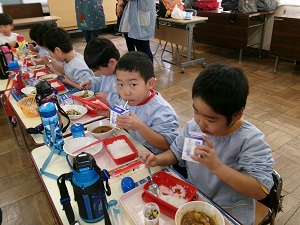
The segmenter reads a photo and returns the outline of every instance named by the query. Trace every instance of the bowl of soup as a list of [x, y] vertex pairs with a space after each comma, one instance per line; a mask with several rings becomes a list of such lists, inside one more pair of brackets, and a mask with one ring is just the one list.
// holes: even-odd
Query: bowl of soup
[[225, 225], [224, 217], [223, 216], [219, 211], [219, 210], [212, 205], [206, 202], [202, 201], [191, 201], [181, 206], [177, 211], [175, 215], [175, 224], [178, 225], [195, 225], [199, 224], [216, 225]]
[[87, 126], [87, 131], [91, 133], [95, 138], [100, 139], [111, 137], [113, 136], [113, 131], [114, 129], [110, 124], [109, 120], [103, 119], [105, 120], [102, 120], [96, 121]]

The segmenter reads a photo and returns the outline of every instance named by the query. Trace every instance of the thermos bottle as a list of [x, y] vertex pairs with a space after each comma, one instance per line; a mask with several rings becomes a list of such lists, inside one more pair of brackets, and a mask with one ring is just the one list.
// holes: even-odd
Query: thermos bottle
[[56, 150], [64, 152], [63, 151], [63, 147], [64, 141], [61, 129], [59, 122], [59, 117], [58, 119], [57, 111], [55, 106], [53, 102], [49, 102], [42, 104], [39, 108], [40, 115], [42, 120], [42, 123], [44, 127], [44, 135], [46, 135], [46, 139], [48, 143], [49, 147], [55, 146], [55, 150]]

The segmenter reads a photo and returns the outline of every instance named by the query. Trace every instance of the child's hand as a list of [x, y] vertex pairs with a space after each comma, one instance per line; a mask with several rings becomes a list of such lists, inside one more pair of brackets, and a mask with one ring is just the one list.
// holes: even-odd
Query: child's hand
[[129, 114], [131, 115], [119, 115], [116, 120], [116, 123], [117, 127], [122, 128], [128, 130], [135, 130], [137, 131], [140, 126], [141, 128], [140, 124], [142, 123], [136, 115], [132, 113]]
[[203, 145], [196, 147], [194, 151], [194, 155], [189, 156], [194, 160], [200, 163], [205, 165], [210, 172], [212, 172], [219, 168], [222, 164], [222, 163], [218, 157], [214, 148], [213, 144], [210, 139], [206, 136], [202, 136], [202, 137], [207, 144], [208, 145]]
[[28, 49], [29, 50], [33, 52], [37, 52], [37, 51], [33, 44], [29, 43], [27, 47]]
[[158, 166], [157, 165], [158, 163], [157, 158], [154, 154], [148, 151], [142, 151], [140, 152], [139, 153], [139, 157], [141, 157], [143, 162], [145, 163], [145, 167], [151, 166], [152, 167]]
[[92, 81], [88, 80], [83, 82], [80, 84], [80, 87], [84, 90], [90, 90], [91, 88], [91, 82]]
[[96, 96], [101, 98], [105, 100], [106, 100], [106, 99], [108, 95], [109, 94], [105, 93], [100, 92], [102, 93], [99, 92], [95, 94], [97, 95]]
[[46, 55], [42, 55], [44, 56], [41, 56], [41, 60], [42, 59], [44, 64], [50, 68], [52, 67], [53, 69], [53, 65], [54, 59], [51, 57]]

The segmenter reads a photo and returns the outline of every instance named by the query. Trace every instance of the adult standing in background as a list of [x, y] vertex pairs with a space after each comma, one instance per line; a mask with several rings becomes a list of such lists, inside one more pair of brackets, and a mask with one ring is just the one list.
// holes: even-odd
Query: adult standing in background
[[[153, 63], [153, 57], [152, 52], [150, 48], [150, 39], [154, 38], [155, 27], [156, 15], [156, 5], [155, 0], [119, 0], [117, 6], [117, 14], [118, 16], [122, 15], [119, 27], [119, 32], [129, 35], [126, 38], [126, 42], [134, 45], [137, 51], [141, 51], [147, 54]], [[128, 51], [132, 51], [130, 48]], [[125, 3], [126, 5], [124, 9]]]
[[104, 11], [102, 3], [103, 3], [103, 0], [75, 0], [76, 17], [77, 21], [78, 29], [82, 30], [83, 35], [87, 43], [92, 39], [96, 37], [98, 37], [100, 30], [106, 28], [106, 23]]

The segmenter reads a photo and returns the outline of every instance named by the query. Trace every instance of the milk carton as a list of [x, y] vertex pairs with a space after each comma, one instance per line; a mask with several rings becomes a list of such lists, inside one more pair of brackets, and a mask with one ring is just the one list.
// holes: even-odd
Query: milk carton
[[197, 146], [202, 145], [203, 145], [203, 140], [201, 136], [201, 134], [192, 132], [187, 136], [185, 137], [183, 151], [182, 155], [182, 159], [187, 160], [185, 161], [198, 162], [190, 158], [191, 155], [194, 155], [194, 150]]
[[130, 113], [130, 111], [121, 106], [117, 105], [114, 106], [114, 107], [110, 109], [110, 125], [114, 127], [116, 127], [116, 123], [115, 122], [118, 116], [121, 115], [129, 115]]

